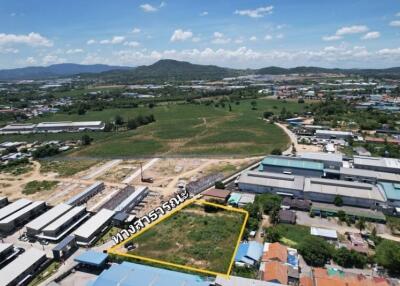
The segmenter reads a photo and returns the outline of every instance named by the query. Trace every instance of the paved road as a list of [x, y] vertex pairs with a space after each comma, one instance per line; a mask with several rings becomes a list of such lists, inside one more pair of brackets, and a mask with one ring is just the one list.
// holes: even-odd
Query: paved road
[[282, 129], [288, 136], [290, 139], [291, 143], [290, 147], [286, 150], [281, 153], [284, 155], [291, 154], [292, 150], [292, 144], [294, 144], [295, 149], [298, 150], [299, 150], [299, 148], [296, 135], [291, 131], [284, 125], [276, 122], [275, 125], [276, 125]]
[[[141, 172], [140, 168], [137, 170], [123, 181], [124, 184], [128, 184], [133, 181], [133, 180], [139, 176], [140, 176]], [[152, 159], [144, 165], [142, 166], [143, 172], [157, 162], [160, 158], [154, 158]]]

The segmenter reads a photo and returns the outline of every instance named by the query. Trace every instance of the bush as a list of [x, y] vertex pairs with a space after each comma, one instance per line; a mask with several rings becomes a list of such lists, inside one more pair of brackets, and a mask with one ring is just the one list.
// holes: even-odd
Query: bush
[[375, 261], [379, 264], [384, 267], [388, 270], [390, 274], [399, 275], [400, 275], [400, 243], [392, 241], [387, 240], [383, 240], [378, 246], [376, 249]]
[[367, 257], [353, 250], [349, 250], [344, 247], [339, 248], [341, 249], [336, 250], [333, 256], [333, 260], [339, 265], [346, 268], [352, 268], [354, 267], [363, 269], [367, 262]]
[[332, 258], [333, 250], [331, 245], [321, 238], [313, 236], [306, 236], [300, 243], [298, 249], [300, 253], [303, 257], [307, 264], [316, 267], [322, 267]]
[[266, 236], [266, 241], [273, 243], [275, 242], [279, 242], [281, 238], [281, 234], [277, 228], [271, 227], [269, 228], [267, 228], [266, 231], [265, 238]]
[[337, 195], [334, 199], [334, 205], [337, 206], [342, 206], [343, 204], [343, 199], [339, 196]]
[[218, 181], [216, 182], [215, 183], [215, 188], [218, 189], [225, 189], [225, 185], [222, 181]]
[[53, 145], [46, 145], [38, 148], [34, 151], [32, 152], [32, 156], [35, 158], [41, 158], [53, 156], [59, 154], [60, 152], [58, 147]]
[[271, 153], [273, 155], [282, 155], [282, 151], [278, 148], [276, 148], [272, 150]]

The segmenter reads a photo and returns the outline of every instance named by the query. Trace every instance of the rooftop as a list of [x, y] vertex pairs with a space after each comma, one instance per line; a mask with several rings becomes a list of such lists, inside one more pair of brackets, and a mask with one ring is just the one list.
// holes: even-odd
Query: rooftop
[[134, 285], [147, 286], [169, 286], [174, 285], [197, 286], [209, 286], [210, 282], [199, 276], [157, 268], [149, 266], [127, 262], [124, 262], [120, 264], [113, 264], [109, 269], [102, 272], [95, 281], [89, 283], [88, 286], [130, 286]]
[[216, 189], [215, 188], [207, 190], [202, 193], [203, 196], [209, 196], [223, 199], [227, 198], [230, 194], [231, 192], [229, 190], [221, 189]]
[[310, 234], [315, 236], [319, 236], [327, 238], [337, 239], [337, 234], [336, 230], [321, 228], [315, 227], [311, 227]]
[[389, 168], [400, 169], [400, 160], [395, 158], [372, 157], [363, 156], [355, 156], [353, 157], [354, 163], [355, 165], [359, 165], [374, 166], [378, 167]]
[[266, 243], [265, 242], [263, 252], [264, 250], [262, 261], [275, 260], [277, 260], [283, 263], [286, 263], [288, 255], [287, 254], [287, 247], [283, 245], [278, 242], [274, 243]]
[[1, 220], [14, 213], [28, 205], [31, 204], [31, 201], [27, 199], [20, 199], [0, 209], [0, 220]]
[[281, 284], [288, 284], [288, 267], [285, 265], [277, 261], [270, 261], [265, 263], [264, 273], [263, 276], [263, 280], [266, 281], [277, 282]]
[[98, 267], [104, 264], [104, 263], [108, 257], [108, 254], [100, 252], [98, 252], [91, 250], [89, 250], [82, 253], [82, 254], [75, 258], [73, 260], [79, 263], [90, 265]]
[[0, 224], [7, 223], [8, 223], [17, 219], [29, 212], [41, 207], [44, 208], [45, 206], [45, 202], [43, 201], [36, 201], [23, 208], [9, 216], [0, 221]]
[[262, 186], [267, 186], [286, 189], [299, 190], [299, 191], [303, 190], [304, 184], [304, 177], [300, 176], [289, 175], [283, 174], [266, 172], [258, 171], [248, 171], [243, 173], [242, 173], [240, 177], [238, 182], [244, 184], [252, 184]]
[[262, 165], [278, 166], [280, 167], [295, 168], [301, 169], [318, 170], [323, 171], [324, 167], [322, 163], [296, 159], [283, 157], [277, 157], [269, 156], [265, 158], [264, 158], [262, 162]]
[[77, 236], [89, 239], [93, 234], [113, 217], [115, 213], [114, 211], [106, 209], [103, 209], [93, 216], [78, 228], [74, 233]]
[[299, 157], [304, 159], [315, 160], [341, 162], [343, 161], [343, 155], [341, 154], [333, 153], [313, 152], [304, 152], [306, 153], [301, 153], [298, 155]]
[[365, 177], [372, 178], [379, 181], [383, 181], [400, 182], [400, 175], [398, 174], [383, 172], [379, 172], [371, 170], [354, 168], [345, 168], [341, 167], [340, 170], [340, 174], [344, 175], [353, 176]]
[[59, 204], [35, 219], [29, 222], [25, 227], [30, 228], [38, 231], [45, 227], [46, 226], [72, 208], [72, 206], [65, 204]]
[[84, 211], [85, 209], [84, 205], [79, 207], [75, 207], [54, 221], [49, 225], [44, 228], [43, 231], [55, 231], [59, 228], [66, 223], [75, 216]]
[[385, 182], [381, 182], [377, 185], [380, 186], [381, 186], [388, 200], [400, 200], [400, 184]]

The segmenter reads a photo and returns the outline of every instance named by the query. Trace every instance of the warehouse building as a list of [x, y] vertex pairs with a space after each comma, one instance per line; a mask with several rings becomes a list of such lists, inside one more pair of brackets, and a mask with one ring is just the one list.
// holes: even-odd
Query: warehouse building
[[400, 174], [400, 160], [395, 158], [374, 157], [354, 156], [353, 163], [354, 167], [359, 169], [374, 170], [372, 171], [386, 172], [391, 173]]
[[238, 181], [238, 186], [240, 190], [248, 192], [257, 193], [269, 193], [278, 194], [286, 196], [297, 197], [303, 197], [304, 177], [274, 173], [267, 172], [253, 171], [248, 171], [241, 174]]
[[332, 153], [312, 152], [305, 152], [307, 153], [302, 153], [298, 155], [300, 158], [304, 160], [316, 162], [323, 163], [325, 169], [332, 169], [339, 170], [342, 166], [343, 168], [343, 155], [341, 154]]
[[17, 285], [24, 285], [40, 270], [47, 260], [45, 253], [41, 251], [34, 248], [31, 248], [19, 256], [13, 261], [0, 270], [0, 285], [4, 286]]
[[400, 184], [396, 183], [384, 182], [379, 182], [378, 187], [383, 191], [385, 195], [387, 200], [387, 204], [392, 207], [400, 207]]
[[365, 169], [349, 168], [340, 168], [340, 179], [348, 181], [356, 181], [376, 184], [379, 182], [400, 183], [400, 175], [398, 174], [382, 172], [374, 171]]
[[348, 139], [353, 137], [354, 136], [352, 132], [344, 131], [326, 130], [317, 130], [315, 131], [315, 135], [317, 138], [326, 139]]
[[16, 257], [14, 256], [17, 256], [20, 250], [21, 249], [14, 248], [13, 244], [9, 243], [0, 243], [0, 269], [10, 261]]
[[8, 216], [0, 221], [0, 231], [8, 233], [15, 229], [26, 222], [35, 217], [44, 211], [46, 207], [46, 203], [43, 201], [35, 201], [29, 205], [24, 208], [23, 208], [9, 216]]
[[296, 175], [316, 177], [322, 177], [324, 174], [324, 164], [319, 162], [315, 162], [307, 160], [304, 160], [297, 158], [281, 156], [268, 156], [262, 160], [259, 170], [266, 172], [280, 173], [292, 175]]
[[23, 208], [32, 203], [30, 200], [26, 199], [20, 199], [0, 209], [0, 220], [2, 220], [7, 217], [18, 211]]
[[35, 129], [36, 125], [37, 124], [29, 124], [31, 123], [25, 124], [16, 123], [14, 124], [10, 124], [0, 129], [0, 134], [16, 134], [33, 133]]
[[369, 208], [376, 208], [385, 205], [386, 199], [384, 195], [377, 186], [371, 184], [327, 179], [315, 178], [306, 178], [304, 184], [304, 198], [310, 200], [319, 202], [334, 203], [334, 201], [337, 196], [341, 197], [345, 205], [355, 206]]
[[86, 208], [83, 206], [79, 206], [73, 208], [47, 226], [42, 230], [42, 234], [36, 236], [39, 238], [54, 241], [58, 241], [64, 237], [75, 227], [90, 215], [86, 212]]
[[88, 220], [75, 231], [74, 234], [78, 245], [83, 245], [88, 246], [92, 244], [98, 237], [98, 235], [104, 232], [109, 228], [111, 220], [115, 213], [116, 212], [106, 209], [102, 209]]
[[66, 202], [66, 204], [68, 204], [72, 206], [77, 206], [85, 203], [92, 197], [103, 190], [104, 190], [105, 187], [103, 182], [97, 182], [88, 187], [82, 192], [73, 197]]
[[91, 121], [73, 122], [67, 121], [65, 122], [43, 122], [36, 125], [35, 130], [38, 132], [71, 132], [88, 131], [86, 130], [92, 131], [96, 131], [103, 130], [105, 125], [102, 121]]
[[57, 219], [71, 209], [72, 207], [71, 205], [63, 204], [59, 204], [49, 210], [30, 222], [25, 226], [26, 228], [27, 235], [31, 235], [32, 236], [36, 235], [40, 233], [42, 229]]
[[7, 197], [0, 197], [0, 208], [1, 208], [7, 205], [8, 204], [8, 200]]
[[148, 187], [144, 186], [138, 186], [132, 194], [130, 195], [117, 206], [114, 210], [115, 212], [119, 212], [123, 211], [124, 212], [128, 212], [132, 209], [138, 204], [148, 195], [149, 191]]

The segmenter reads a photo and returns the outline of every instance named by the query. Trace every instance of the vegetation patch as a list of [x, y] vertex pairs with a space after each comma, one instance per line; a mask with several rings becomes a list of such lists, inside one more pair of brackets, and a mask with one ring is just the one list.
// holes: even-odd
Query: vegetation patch
[[188, 206], [130, 240], [129, 243], [133, 243], [135, 249], [127, 253], [137, 256], [161, 261], [212, 272], [221, 273], [225, 273], [229, 270], [241, 230], [245, 217], [244, 213], [195, 203]]
[[45, 181], [47, 180], [40, 181], [36, 181], [36, 180], [27, 183], [22, 191], [22, 193], [28, 195], [33, 194], [38, 192], [47, 191], [53, 189], [58, 183], [58, 181]]
[[40, 168], [40, 172], [43, 173], [55, 172], [59, 174], [59, 176], [64, 177], [71, 176], [82, 171], [86, 170], [99, 162], [98, 160], [41, 160], [40, 163], [41, 167]]

